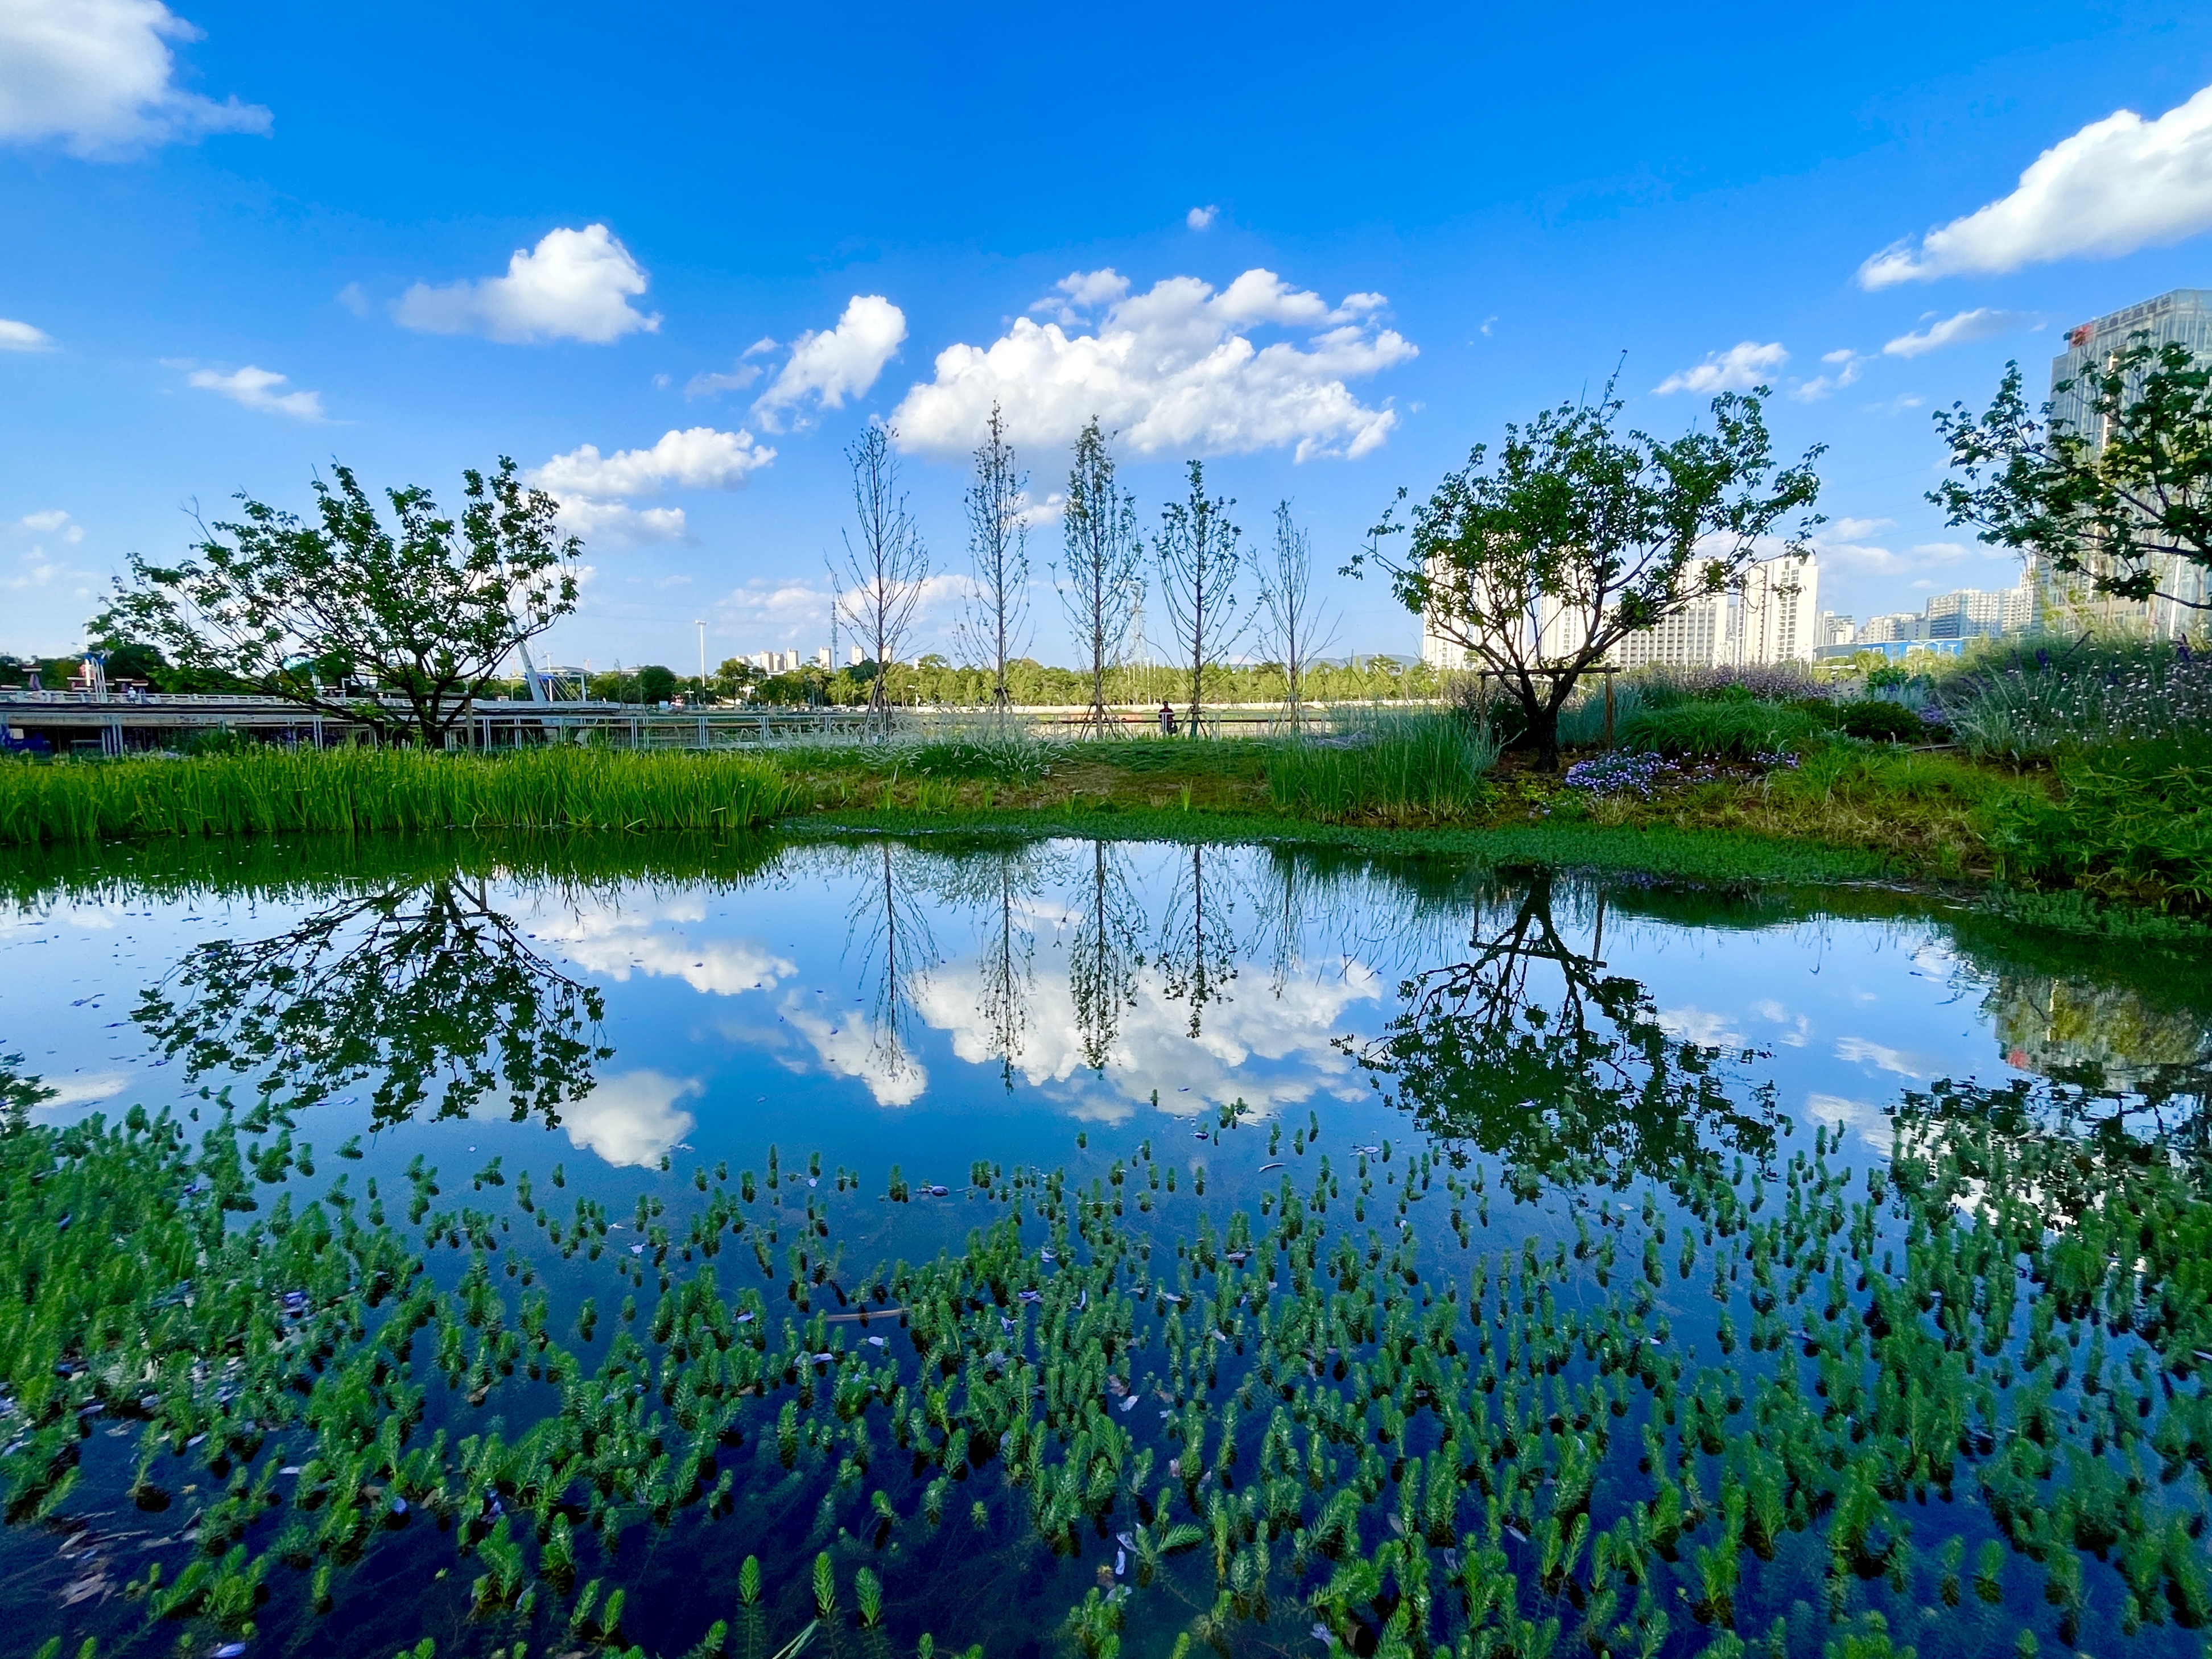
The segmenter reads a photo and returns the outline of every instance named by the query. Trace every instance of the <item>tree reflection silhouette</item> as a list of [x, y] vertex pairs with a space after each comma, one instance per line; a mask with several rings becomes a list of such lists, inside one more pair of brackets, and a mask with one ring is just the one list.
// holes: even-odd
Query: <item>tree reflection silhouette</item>
[[1206, 846], [1193, 842], [1177, 872], [1175, 886], [1164, 909], [1152, 965], [1159, 971], [1165, 996], [1189, 1006], [1188, 1035], [1194, 1039], [1201, 1035], [1204, 1011], [1211, 1004], [1223, 1000], [1237, 973], [1237, 945], [1233, 928], [1236, 889], [1232, 872], [1218, 856], [1209, 867]]
[[485, 1097], [502, 1091], [515, 1122], [534, 1115], [557, 1125], [561, 1106], [592, 1089], [594, 1065], [613, 1054], [595, 1036], [605, 1011], [601, 993], [556, 970], [489, 902], [483, 881], [451, 875], [386, 886], [330, 904], [286, 932], [261, 940], [216, 939], [195, 947], [162, 981], [143, 992], [132, 1018], [169, 1057], [182, 1055], [188, 1079], [227, 1073], [246, 1074], [264, 1103], [287, 1110], [313, 1106], [372, 1074], [372, 1118], [379, 1128], [412, 1118], [434, 1097], [434, 1117], [465, 1117]]
[[1468, 959], [1419, 973], [1401, 985], [1401, 1011], [1377, 1040], [1345, 1045], [1386, 1093], [1430, 1136], [1496, 1156], [1521, 1176], [1620, 1186], [1643, 1176], [1675, 1183], [1729, 1152], [1764, 1158], [1774, 1146], [1776, 1116], [1770, 1085], [1742, 1085], [1747, 1105], [1733, 1097], [1725, 1051], [1679, 1039], [1664, 1030], [1649, 993], [1638, 980], [1606, 972], [1601, 954], [1605, 900], [1598, 897], [1590, 950], [1570, 945], [1554, 919], [1552, 872], [1524, 873], [1504, 926], [1486, 934], [1477, 926]]
[[941, 958], [921, 896], [921, 872], [912, 867], [922, 856], [913, 848], [886, 839], [862, 851], [854, 862], [856, 876], [865, 871], [848, 909], [848, 955], [857, 950], [862, 973], [875, 981], [867, 1036], [878, 1086], [913, 1079], [919, 1066], [910, 1052], [909, 1035], [921, 1018], [915, 1005], [925, 975]]
[[1101, 840], [1091, 842], [1090, 859], [1079, 862], [1087, 879], [1073, 907], [1074, 927], [1068, 960], [1069, 983], [1084, 1065], [1094, 1072], [1103, 1072], [1119, 1033], [1121, 1012], [1136, 1001], [1135, 970], [1144, 912], [1128, 878], [1126, 861], [1117, 848]]

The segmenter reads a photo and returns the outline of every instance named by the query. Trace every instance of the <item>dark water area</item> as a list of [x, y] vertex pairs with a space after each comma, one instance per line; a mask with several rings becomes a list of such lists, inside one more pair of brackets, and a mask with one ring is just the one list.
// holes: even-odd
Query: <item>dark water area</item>
[[0, 1651], [390, 1655], [430, 1638], [438, 1654], [807, 1653], [1172, 1654], [1998, 1654], [2206, 1651], [2212, 1219], [2203, 1186], [2212, 963], [2190, 950], [2033, 932], [1930, 897], [1879, 890], [1725, 890], [1279, 848], [938, 838], [834, 843], [283, 846], [10, 862], [0, 873], [0, 1040], [19, 1105], [0, 1148], [0, 1250], [8, 1257]]

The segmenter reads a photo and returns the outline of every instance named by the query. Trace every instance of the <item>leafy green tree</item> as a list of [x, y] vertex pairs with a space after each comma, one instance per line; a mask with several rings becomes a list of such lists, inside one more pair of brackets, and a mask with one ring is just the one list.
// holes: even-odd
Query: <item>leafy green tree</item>
[[2018, 363], [2008, 364], [1995, 400], [1978, 420], [1961, 403], [1934, 416], [1960, 477], [1946, 481], [1927, 496], [1955, 526], [1974, 528], [1982, 541], [2040, 558], [2055, 572], [2085, 579], [2096, 593], [2138, 601], [2161, 599], [2197, 612], [2212, 611], [2204, 574], [2212, 572], [2212, 368], [2177, 342], [2154, 346], [2147, 332], [2137, 332], [2121, 352], [2054, 390], [2081, 398], [2089, 416], [2086, 429], [2071, 428], [2045, 403], [2040, 424], [2029, 413]]
[[[521, 486], [513, 460], [501, 457], [494, 473], [464, 472], [466, 504], [458, 520], [442, 516], [429, 490], [412, 486], [386, 492], [395, 523], [389, 529], [349, 467], [333, 466], [334, 485], [317, 478], [313, 522], [241, 495], [241, 522], [203, 526], [194, 559], [164, 567], [134, 553], [108, 606], [88, 625], [90, 635], [138, 641], [161, 652], [183, 673], [208, 675], [369, 726], [380, 737], [441, 745], [517, 648], [575, 608], [579, 540], [558, 534], [554, 498]], [[381, 696], [356, 695], [348, 683], [370, 679]]]
[[[1817, 499], [1816, 446], [1795, 466], [1778, 467], [1762, 412], [1766, 389], [1714, 398], [1711, 428], [1666, 441], [1618, 425], [1622, 404], [1611, 385], [1594, 404], [1565, 404], [1540, 414], [1524, 428], [1510, 424], [1494, 465], [1481, 444], [1403, 524], [1387, 514], [1352, 570], [1371, 559], [1388, 574], [1400, 601], [1497, 678], [1521, 707], [1525, 736], [1546, 770], [1558, 767], [1557, 719], [1579, 680], [1631, 635], [1655, 627], [1701, 598], [1740, 587], [1751, 564], [1778, 551], [1772, 539], [1783, 520]], [[1382, 550], [1389, 538], [1411, 529], [1406, 556], [1395, 561]], [[1814, 515], [1778, 550], [1802, 556]]]

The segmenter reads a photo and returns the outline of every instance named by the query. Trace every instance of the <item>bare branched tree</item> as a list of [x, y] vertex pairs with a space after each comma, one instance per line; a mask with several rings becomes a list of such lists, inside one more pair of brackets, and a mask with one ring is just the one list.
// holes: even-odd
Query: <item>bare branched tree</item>
[[927, 552], [900, 487], [893, 429], [873, 423], [846, 451], [852, 474], [856, 526], [844, 536], [844, 569], [835, 573], [843, 587], [834, 600], [839, 620], [869, 649], [876, 665], [868, 705], [884, 735], [889, 735], [890, 717], [886, 696], [887, 672], [903, 652], [929, 571]]
[[1323, 613], [1310, 593], [1312, 567], [1310, 538], [1296, 522], [1287, 499], [1278, 505], [1274, 517], [1274, 538], [1263, 567], [1261, 589], [1262, 651], [1282, 665], [1286, 679], [1285, 698], [1289, 726], [1293, 734], [1303, 729], [1304, 685], [1311, 664], [1334, 641], [1336, 622]]
[[1013, 448], [1006, 439], [1002, 409], [994, 403], [984, 441], [974, 453], [974, 474], [965, 496], [975, 584], [961, 627], [963, 641], [975, 659], [993, 671], [991, 700], [995, 709], [1005, 710], [1012, 702], [1006, 676], [1007, 664], [1024, 650], [1029, 574], [1026, 510], [1026, 477], [1018, 469]]
[[1143, 592], [1142, 547], [1137, 533], [1134, 500], [1119, 487], [1109, 442], [1095, 416], [1077, 437], [1064, 520], [1066, 568], [1056, 573], [1059, 593], [1091, 683], [1091, 705], [1086, 723], [1094, 734], [1107, 732], [1106, 686], [1109, 673], [1122, 663], [1131, 642]]
[[1234, 500], [1206, 496], [1202, 461], [1188, 462], [1189, 494], [1184, 501], [1166, 505], [1157, 545], [1164, 597], [1181, 664], [1188, 665], [1188, 735], [1197, 737], [1203, 708], [1203, 672], [1208, 662], [1218, 662], [1237, 643], [1250, 617], [1238, 616], [1236, 585], [1241, 557], [1240, 530], [1226, 518]]

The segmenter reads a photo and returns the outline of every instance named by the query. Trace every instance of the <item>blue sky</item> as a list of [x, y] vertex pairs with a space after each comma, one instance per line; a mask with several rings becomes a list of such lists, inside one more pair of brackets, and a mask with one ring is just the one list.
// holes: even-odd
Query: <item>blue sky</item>
[[[1504, 423], [1601, 383], [1625, 350], [1631, 420], [1666, 434], [1693, 421], [1713, 386], [1770, 380], [1783, 446], [1825, 445], [1823, 605], [1861, 615], [2014, 578], [1922, 501], [1942, 463], [1929, 410], [1987, 397], [2012, 356], [2039, 393], [2065, 326], [2170, 288], [2211, 284], [2212, 63], [2212, 12], [2122, 5], [1429, 9], [889, 7], [259, 6], [204, 0], [0, 0], [0, 650], [65, 649], [129, 551], [173, 557], [236, 490], [295, 506], [334, 455], [378, 484], [416, 481], [456, 495], [459, 469], [507, 453], [558, 490], [587, 539], [586, 604], [553, 638], [562, 660], [692, 663], [703, 617], [710, 654], [827, 642], [824, 567], [848, 512], [842, 447], [872, 418], [899, 425], [913, 504], [948, 579], [965, 569], [962, 453], [994, 398], [1006, 404], [1036, 499], [1036, 650], [1063, 654], [1047, 572], [1071, 426], [1094, 406], [1115, 426], [1147, 526], [1197, 453], [1254, 538], [1288, 495], [1333, 569], [1401, 483], [1422, 492]], [[1416, 629], [1378, 586], [1329, 580], [1346, 648], [1410, 650]], [[950, 631], [957, 581], [933, 592], [923, 645]]]

